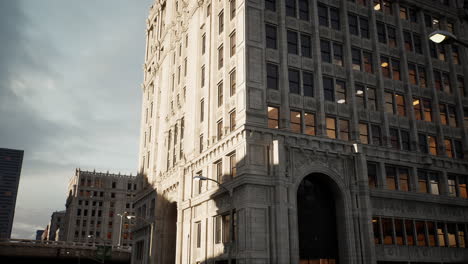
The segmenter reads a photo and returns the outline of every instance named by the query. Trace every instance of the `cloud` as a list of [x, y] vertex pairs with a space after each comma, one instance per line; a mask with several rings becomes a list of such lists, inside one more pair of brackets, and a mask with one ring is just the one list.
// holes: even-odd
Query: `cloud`
[[0, 147], [24, 149], [25, 153], [15, 216], [14, 233], [15, 238], [36, 232], [30, 228], [46, 225], [52, 211], [63, 209], [68, 181], [78, 166], [85, 169], [127, 173], [136, 172], [138, 153], [138, 139], [139, 135], [142, 67], [144, 57], [145, 23], [147, 12], [152, 0], [138, 1], [113, 0], [93, 1], [56, 1], [52, 0], [38, 1], [15, 0], [11, 1], [0, 1], [0, 34], [2, 38], [0, 49]]

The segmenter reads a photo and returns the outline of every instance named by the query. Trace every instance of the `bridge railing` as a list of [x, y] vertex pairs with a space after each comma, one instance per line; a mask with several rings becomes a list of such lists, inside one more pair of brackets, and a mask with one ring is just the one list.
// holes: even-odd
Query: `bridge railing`
[[[20, 239], [0, 239], [0, 244], [7, 244], [12, 245], [17, 244], [35, 246], [42, 246], [66, 248], [76, 248], [95, 249], [99, 246], [104, 245], [102, 244], [90, 242], [88, 243], [78, 242], [58, 241], [42, 240]], [[111, 246], [113, 251], [123, 251], [127, 252], [132, 250], [130, 246], [122, 246], [108, 245]]]

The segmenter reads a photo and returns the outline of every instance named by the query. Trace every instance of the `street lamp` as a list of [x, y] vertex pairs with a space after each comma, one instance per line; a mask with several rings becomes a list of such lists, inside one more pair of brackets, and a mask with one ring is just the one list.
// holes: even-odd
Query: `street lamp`
[[192, 178], [195, 180], [206, 180], [215, 182], [217, 185], [227, 191], [229, 195], [231, 207], [230, 212], [230, 221], [229, 232], [230, 244], [228, 248], [228, 264], [232, 263], [231, 257], [232, 259], [232, 252], [233, 236], [234, 232], [233, 228], [234, 226], [233, 221], [234, 223], [233, 210], [234, 210], [233, 206], [233, 195], [232, 190], [229, 190], [218, 181], [201, 175], [197, 175]]
[[149, 252], [149, 257], [153, 256], [152, 255], [152, 244], [153, 238], [154, 222], [151, 222], [141, 217], [136, 216], [132, 215], [126, 215], [127, 219], [138, 219], [142, 220], [148, 224], [150, 224], [150, 235]]
[[119, 234], [118, 247], [120, 247], [121, 243], [122, 231], [123, 221], [123, 217], [127, 215], [127, 212], [122, 213], [124, 214], [117, 214], [117, 216], [120, 216], [120, 227]]
[[429, 34], [429, 39], [435, 43], [440, 44], [447, 43], [447, 44], [455, 42], [456, 43], [458, 43], [466, 47], [468, 47], [468, 43], [463, 42], [459, 40], [458, 39], [453, 33], [447, 31], [441, 30], [437, 30]]

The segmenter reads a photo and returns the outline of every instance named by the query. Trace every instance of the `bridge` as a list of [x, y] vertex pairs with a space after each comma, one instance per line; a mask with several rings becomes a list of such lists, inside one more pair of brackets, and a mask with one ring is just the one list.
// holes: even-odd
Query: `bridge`
[[53, 264], [66, 263], [93, 264], [100, 263], [119, 264], [130, 263], [131, 259], [131, 247], [119, 247], [113, 246], [103, 247], [102, 245], [90, 243], [82, 243], [58, 241], [47, 241], [18, 239], [11, 239], [7, 240], [0, 240], [0, 258], [2, 263], [37, 264]]

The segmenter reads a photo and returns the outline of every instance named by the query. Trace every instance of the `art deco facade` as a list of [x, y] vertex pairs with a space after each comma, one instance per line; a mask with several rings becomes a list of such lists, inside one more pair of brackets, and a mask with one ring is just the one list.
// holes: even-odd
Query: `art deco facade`
[[11, 235], [15, 210], [16, 201], [21, 171], [24, 152], [23, 150], [19, 150], [0, 148], [0, 239], [9, 239]]
[[77, 169], [74, 176], [70, 180], [68, 189], [69, 193], [66, 203], [66, 209], [64, 229], [60, 231], [60, 235], [64, 235], [64, 240], [70, 242], [80, 242], [94, 244], [103, 244], [117, 246], [128, 246], [132, 246], [132, 238], [130, 230], [133, 221], [118, 215], [133, 215], [132, 201], [136, 187], [135, 177], [126, 175], [103, 173], [92, 171], [84, 171]]
[[[468, 175], [468, 76], [468, 54], [462, 45], [435, 44], [428, 40], [428, 34], [437, 29], [448, 30], [463, 40], [467, 34], [466, 22], [459, 15], [464, 14], [462, 1], [314, 0], [251, 0], [171, 1], [157, 0], [151, 8], [147, 24], [147, 42], [144, 71], [140, 151], [140, 173], [144, 183], [156, 189], [156, 207], [142, 201], [136, 208], [141, 218], [154, 223], [153, 234], [138, 236], [135, 242], [141, 244], [133, 263], [295, 263], [468, 263], [467, 239], [468, 209], [467, 179]], [[197, 174], [222, 183], [192, 180]]]

